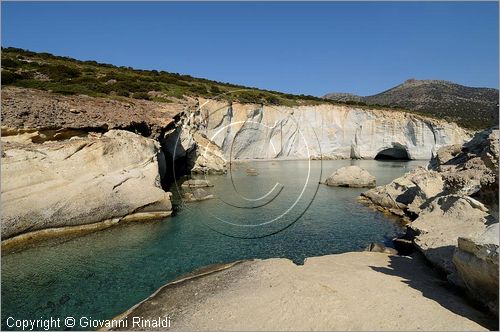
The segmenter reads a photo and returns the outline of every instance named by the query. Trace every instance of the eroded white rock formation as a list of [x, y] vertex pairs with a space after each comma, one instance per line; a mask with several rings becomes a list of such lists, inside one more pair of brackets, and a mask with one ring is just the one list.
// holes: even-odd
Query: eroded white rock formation
[[[184, 160], [184, 164], [192, 173], [201, 174], [223, 174], [227, 172], [226, 160], [219, 146], [210, 140], [201, 132], [198, 129], [192, 118], [184, 118], [178, 123], [178, 127], [168, 135], [163, 144], [165, 150], [172, 161], [177, 160]], [[176, 176], [182, 175], [185, 170], [172, 168]]]
[[170, 215], [172, 208], [169, 193], [160, 188], [160, 172], [165, 166], [158, 142], [126, 131], [112, 130], [101, 136], [81, 138], [76, 137], [69, 140], [47, 142], [43, 144], [23, 143], [9, 143], [2, 139], [3, 143], [1, 189], [1, 203], [2, 209], [1, 230], [2, 240], [20, 234], [47, 229], [85, 225], [112, 220], [161, 218]]
[[499, 266], [499, 223], [494, 223], [486, 228], [484, 232], [476, 237], [468, 238], [460, 237], [458, 240], [458, 247], [453, 256], [453, 262], [461, 278], [475, 299], [486, 304], [491, 312], [498, 313]]
[[226, 159], [260, 159], [285, 158], [292, 159], [317, 158], [321, 156], [326, 159], [342, 159], [351, 158], [374, 159], [379, 153], [400, 158], [406, 156], [410, 159], [430, 159], [434, 151], [443, 146], [453, 144], [462, 144], [470, 138], [469, 134], [455, 124], [396, 111], [387, 111], [326, 104], [311, 106], [288, 107], [282, 106], [262, 106], [251, 104], [236, 104], [228, 105], [222, 102], [212, 101], [202, 101], [199, 109], [189, 116], [199, 119], [194, 126], [222, 149]]
[[499, 130], [491, 128], [476, 134], [472, 140], [462, 145], [453, 145], [441, 148], [430, 162], [427, 168], [420, 167], [410, 172], [386, 185], [372, 189], [362, 194], [363, 198], [378, 208], [405, 217], [409, 222], [407, 236], [413, 238], [413, 243], [430, 262], [447, 274], [450, 281], [458, 286], [466, 288], [470, 296], [484, 303], [494, 313], [498, 315], [498, 253], [499, 249], [498, 218], [498, 184]]

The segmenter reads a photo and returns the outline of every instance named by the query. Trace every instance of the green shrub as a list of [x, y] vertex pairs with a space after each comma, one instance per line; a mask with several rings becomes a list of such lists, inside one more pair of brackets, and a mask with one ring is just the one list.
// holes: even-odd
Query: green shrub
[[79, 77], [81, 73], [78, 69], [58, 64], [59, 65], [55, 65], [45, 66], [41, 68], [42, 72], [43, 72], [49, 76], [52, 80], [57, 81]]
[[73, 95], [77, 94], [74, 90], [62, 87], [60, 88], [58, 88], [51, 90], [55, 93], [66, 95]]
[[3, 85], [12, 83], [23, 78], [20, 74], [14, 73], [6, 70], [2, 70], [1, 75], [1, 84]]
[[214, 85], [213, 85], [211, 86], [210, 87], [210, 92], [216, 94], [220, 94], [221, 92], [220, 88], [218, 86]]
[[202, 85], [193, 85], [188, 88], [190, 92], [197, 94], [201, 94], [204, 95], [208, 93], [206, 86]]
[[38, 53], [38, 56], [43, 59], [52, 59], [56, 57], [50, 53], [44, 52], [40, 52], [42, 53]]
[[99, 84], [89, 83], [88, 83], [84, 85], [90, 90], [95, 91], [101, 93], [108, 94], [112, 91], [114, 91], [114, 89], [113, 85], [108, 85], [100, 83]]
[[129, 97], [130, 93], [126, 90], [122, 89], [117, 89], [116, 92], [117, 95], [120, 96]]
[[4, 68], [16, 68], [20, 65], [18, 61], [8, 58], [6, 58], [1, 60], [1, 67]]
[[144, 82], [126, 81], [118, 81], [117, 83], [113, 84], [114, 88], [117, 89], [125, 90], [131, 92], [145, 92], [149, 91], [148, 88], [148, 84]]
[[141, 81], [149, 82], [153, 82], [157, 80], [156, 79], [155, 77], [143, 76], [139, 76], [138, 80], [139, 79]]
[[97, 84], [101, 84], [101, 81], [99, 80], [93, 76], [82, 76], [80, 77], [74, 78], [72, 81], [73, 84], [84, 83], [90, 83]]
[[280, 104], [280, 99], [277, 97], [272, 95], [270, 96], [269, 96], [265, 98], [266, 102], [272, 105], [280, 105], [281, 103]]
[[82, 72], [87, 73], [95, 73], [96, 71], [96, 69], [92, 67], [84, 67], [82, 70]]
[[139, 99], [141, 99], [150, 100], [151, 98], [148, 93], [144, 92], [136, 92], [132, 94], [132, 98]]

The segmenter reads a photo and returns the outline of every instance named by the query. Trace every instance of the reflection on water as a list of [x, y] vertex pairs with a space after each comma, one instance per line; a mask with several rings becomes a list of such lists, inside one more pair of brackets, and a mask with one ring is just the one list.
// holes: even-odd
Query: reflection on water
[[[207, 177], [215, 186], [206, 190], [216, 194], [216, 199], [178, 206], [175, 216], [158, 222], [132, 223], [115, 227], [81, 237], [49, 242], [18, 252], [6, 254], [2, 257], [2, 329], [7, 329], [6, 319], [10, 316], [20, 319], [47, 317], [84, 316], [100, 319], [111, 318], [149, 295], [163, 284], [185, 273], [205, 265], [250, 258], [287, 257], [301, 264], [306, 257], [359, 250], [372, 241], [386, 241], [400, 231], [397, 224], [387, 220], [382, 214], [358, 204], [355, 198], [365, 189], [333, 188], [317, 184], [339, 167], [354, 164], [361, 166], [377, 177], [377, 184], [385, 184], [416, 166], [426, 164], [421, 161], [404, 162], [394, 161], [342, 161], [322, 161], [322, 176], [320, 161], [312, 161], [310, 168], [308, 161], [256, 162], [233, 164], [233, 183], [229, 175]], [[245, 170], [250, 167], [258, 170], [258, 176], [248, 176]], [[242, 239], [237, 237], [258, 237], [275, 232], [272, 236], [255, 239]]]

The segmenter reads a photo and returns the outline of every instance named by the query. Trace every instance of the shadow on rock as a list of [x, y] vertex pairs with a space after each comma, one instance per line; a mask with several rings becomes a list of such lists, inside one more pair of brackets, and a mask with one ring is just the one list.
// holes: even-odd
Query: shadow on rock
[[413, 254], [412, 258], [399, 256], [390, 256], [390, 260], [389, 267], [381, 267], [369, 266], [374, 270], [378, 272], [402, 278], [404, 283], [413, 288], [421, 292], [423, 296], [435, 301], [443, 307], [458, 315], [465, 317], [491, 330], [498, 330], [498, 321], [493, 317], [478, 310], [473, 307], [463, 298], [459, 292], [455, 289], [435, 271], [431, 268], [420, 254]]

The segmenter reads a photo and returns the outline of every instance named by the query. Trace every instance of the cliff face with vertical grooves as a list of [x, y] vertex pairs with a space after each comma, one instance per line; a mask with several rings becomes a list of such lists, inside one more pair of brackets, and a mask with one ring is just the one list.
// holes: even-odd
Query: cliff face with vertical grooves
[[365, 109], [349, 106], [327, 105], [288, 107], [280, 106], [274, 107], [249, 104], [237, 104], [227, 105], [213, 101], [204, 103], [194, 115], [189, 127], [195, 127], [221, 148], [226, 158], [237, 159], [271, 159], [275, 158], [292, 159], [314, 158], [337, 159], [355, 158], [373, 159], [379, 156], [413, 159], [430, 159], [434, 151], [443, 146], [453, 144], [461, 144], [470, 138], [470, 134], [455, 124], [402, 112]]

